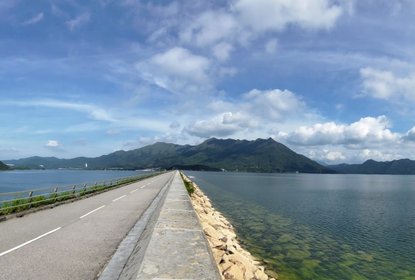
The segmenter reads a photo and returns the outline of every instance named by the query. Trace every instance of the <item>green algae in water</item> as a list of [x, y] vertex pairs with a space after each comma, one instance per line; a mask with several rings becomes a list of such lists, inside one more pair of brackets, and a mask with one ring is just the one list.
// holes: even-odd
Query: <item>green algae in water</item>
[[330, 235], [319, 233], [304, 225], [276, 213], [271, 212], [257, 204], [240, 198], [231, 193], [214, 188], [204, 189], [202, 183], [201, 187], [211, 199], [214, 206], [226, 216], [234, 226], [243, 245], [258, 259], [262, 259], [267, 268], [278, 273], [279, 279], [286, 280], [330, 280], [334, 279], [369, 280], [387, 280], [396, 279], [415, 280], [415, 268], [399, 267], [388, 258], [382, 252], [357, 250], [348, 244], [341, 243]]

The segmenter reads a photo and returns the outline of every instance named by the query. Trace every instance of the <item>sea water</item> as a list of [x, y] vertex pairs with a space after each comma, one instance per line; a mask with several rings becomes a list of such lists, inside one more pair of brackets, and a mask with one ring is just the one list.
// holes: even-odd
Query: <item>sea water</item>
[[0, 193], [22, 191], [26, 190], [51, 187], [66, 186], [74, 184], [83, 184], [85, 183], [92, 184], [98, 181], [102, 181], [132, 176], [136, 176], [144, 174], [149, 174], [149, 172], [141, 171], [102, 170], [17, 170], [15, 171], [4, 171], [0, 172]]
[[278, 273], [280, 279], [292, 280], [299, 279], [407, 279], [415, 279], [415, 176], [379, 175], [334, 175], [300, 174], [272, 174], [201, 172], [184, 172], [190, 176], [211, 199], [214, 206], [232, 222], [244, 246], [270, 268]]

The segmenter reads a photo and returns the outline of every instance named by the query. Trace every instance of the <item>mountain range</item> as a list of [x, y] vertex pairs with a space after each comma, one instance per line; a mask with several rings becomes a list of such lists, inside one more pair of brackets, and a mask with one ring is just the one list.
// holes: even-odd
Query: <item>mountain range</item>
[[258, 172], [290, 172], [313, 173], [333, 173], [333, 171], [306, 157], [293, 151], [287, 147], [271, 138], [267, 139], [259, 139], [252, 141], [244, 140], [222, 139], [211, 138], [198, 145], [180, 145], [160, 142], [134, 150], [126, 151], [120, 151], [94, 158], [81, 157], [70, 159], [60, 159], [53, 157], [33, 157], [17, 160], [6, 160], [6, 164], [12, 164], [18, 167], [54, 169], [61, 168], [116, 169], [144, 169], [155, 168], [170, 169], [174, 168], [200, 170], [216, 170]]
[[352, 174], [400, 174], [415, 175], [415, 161], [407, 159], [401, 159], [390, 161], [380, 162], [372, 160], [368, 160], [361, 164], [347, 164], [333, 165], [327, 166], [331, 169], [339, 173]]
[[[120, 151], [94, 158], [82, 157], [70, 159], [61, 159], [54, 157], [32, 157], [16, 160], [7, 160], [3, 162], [13, 165], [17, 168], [50, 169], [67, 168], [88, 169], [150, 169], [154, 168], [167, 169], [183, 169], [216, 171], [269, 172], [333, 173], [356, 174], [415, 174], [415, 161], [407, 159], [380, 162], [372, 160], [368, 160], [361, 164], [342, 164], [325, 166], [291, 150], [287, 147], [271, 138], [267, 139], [259, 139], [252, 141], [244, 140], [222, 139], [211, 138], [198, 145], [180, 145], [160, 142], [137, 149], [126, 151]], [[0, 169], [5, 170], [10, 168], [0, 161]]]

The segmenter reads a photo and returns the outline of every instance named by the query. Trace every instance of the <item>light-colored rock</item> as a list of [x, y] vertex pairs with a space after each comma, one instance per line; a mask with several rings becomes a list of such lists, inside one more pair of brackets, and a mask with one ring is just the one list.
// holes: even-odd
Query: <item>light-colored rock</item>
[[268, 276], [261, 270], [258, 269], [254, 274], [257, 279], [260, 280], [268, 280]]
[[220, 260], [221, 260], [225, 253], [223, 250], [220, 250], [216, 248], [212, 248], [212, 250], [213, 256], [217, 264], [219, 264]]
[[233, 266], [234, 266], [234, 264], [228, 261], [225, 261], [221, 263], [220, 262], [219, 266], [218, 266], [223, 277], [223, 273], [227, 270]]
[[244, 279], [251, 280], [251, 279], [255, 279], [254, 273], [253, 271], [249, 269], [250, 270], [246, 270], [244, 274]]
[[241, 267], [237, 265], [234, 265], [230, 267], [230, 268], [223, 272], [223, 275], [225, 279], [231, 279], [240, 280], [244, 279], [244, 273]]
[[211, 247], [213, 256], [224, 279], [247, 280], [275, 280], [274, 278], [278, 278], [276, 273], [272, 273], [273, 278], [271, 278], [264, 272], [264, 268], [258, 260], [254, 258], [251, 254], [240, 246], [235, 232], [232, 225], [229, 222], [222, 214], [214, 209], [208, 197], [204, 195], [197, 185], [185, 176], [183, 176], [185, 180], [193, 184], [195, 191], [191, 197], [193, 207], [199, 218], [208, 241]]

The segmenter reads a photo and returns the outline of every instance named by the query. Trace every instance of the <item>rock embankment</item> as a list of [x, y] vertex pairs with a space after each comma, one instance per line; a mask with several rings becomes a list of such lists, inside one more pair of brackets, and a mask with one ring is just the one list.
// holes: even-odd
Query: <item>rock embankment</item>
[[242, 248], [239, 243], [233, 227], [222, 214], [214, 209], [209, 199], [198, 187], [198, 186], [183, 174], [184, 180], [192, 184], [195, 190], [191, 196], [192, 203], [202, 225], [204, 231], [212, 250], [215, 261], [218, 267], [223, 279], [250, 280], [275, 280], [275, 278], [271, 278], [266, 274], [263, 266], [247, 251]]

